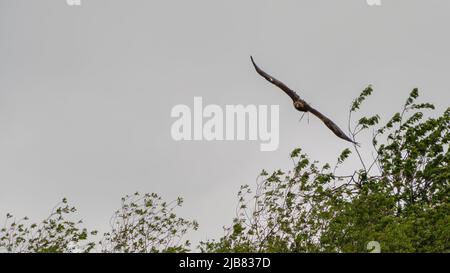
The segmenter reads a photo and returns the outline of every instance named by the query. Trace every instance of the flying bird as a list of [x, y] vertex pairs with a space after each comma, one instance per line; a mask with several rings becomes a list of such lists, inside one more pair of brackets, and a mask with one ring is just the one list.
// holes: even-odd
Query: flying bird
[[324, 115], [315, 109], [303, 100], [302, 100], [298, 94], [283, 83], [265, 72], [260, 68], [256, 64], [252, 56], [251, 55], [251, 60], [256, 71], [256, 72], [268, 81], [278, 87], [282, 90], [293, 100], [293, 104], [295, 108], [299, 111], [304, 112], [309, 112], [313, 114], [321, 120], [334, 134], [340, 138], [350, 142], [354, 144], [358, 144], [351, 139], [332, 121]]

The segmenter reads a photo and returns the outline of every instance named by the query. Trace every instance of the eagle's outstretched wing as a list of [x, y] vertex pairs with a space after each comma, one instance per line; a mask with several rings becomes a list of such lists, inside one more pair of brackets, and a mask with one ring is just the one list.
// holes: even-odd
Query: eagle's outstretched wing
[[275, 78], [271, 76], [259, 68], [254, 61], [253, 57], [251, 55], [250, 57], [254, 67], [258, 74], [265, 78], [268, 81], [275, 85], [281, 89], [294, 101], [295, 101], [301, 98], [299, 96], [295, 91], [292, 90], [283, 83]]
[[358, 145], [358, 143], [357, 143], [348, 137], [336, 124], [327, 117], [309, 105], [308, 106], [308, 111], [310, 112], [320, 119], [334, 134], [340, 138], [350, 142]]
[[359, 144], [351, 139], [332, 121], [327, 117], [312, 107], [307, 103], [304, 100], [300, 99], [299, 95], [294, 91], [285, 85], [285, 84], [271, 76], [258, 67], [254, 61], [253, 56], [250, 57], [256, 72], [267, 80], [281, 89], [288, 95], [289, 95], [294, 102], [294, 105], [298, 104], [299, 105], [295, 106], [297, 110], [310, 112], [320, 119], [334, 134], [340, 138], [350, 142], [357, 145]]

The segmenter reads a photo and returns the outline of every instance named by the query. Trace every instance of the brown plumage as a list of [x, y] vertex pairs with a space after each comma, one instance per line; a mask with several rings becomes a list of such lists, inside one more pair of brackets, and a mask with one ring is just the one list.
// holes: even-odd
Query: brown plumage
[[303, 100], [300, 97], [297, 93], [285, 85], [285, 84], [271, 76], [258, 67], [254, 61], [253, 57], [251, 57], [251, 60], [255, 69], [257, 73], [270, 82], [284, 91], [293, 101], [294, 106], [298, 111], [305, 112], [309, 112], [313, 114], [321, 120], [334, 134], [340, 138], [355, 144], [358, 144], [351, 139], [332, 121], [324, 115], [312, 107], [307, 103]]

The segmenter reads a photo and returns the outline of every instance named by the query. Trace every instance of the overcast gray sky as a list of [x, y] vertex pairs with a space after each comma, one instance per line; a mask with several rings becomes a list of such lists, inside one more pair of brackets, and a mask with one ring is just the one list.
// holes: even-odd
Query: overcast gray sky
[[[189, 237], [195, 242], [219, 236], [235, 214], [236, 194], [241, 184], [253, 184], [260, 170], [286, 169], [292, 166], [288, 154], [296, 147], [302, 147], [312, 158], [325, 162], [334, 162], [341, 150], [351, 146], [336, 137], [314, 116], [299, 122], [300, 114], [293, 109], [291, 100], [256, 74], [251, 65], [249, 55], [253, 55], [260, 66], [299, 92], [303, 98], [346, 129], [349, 104], [368, 84], [374, 84], [375, 93], [364, 107], [363, 113], [379, 113], [386, 118], [399, 109], [413, 87], [419, 87], [423, 100], [435, 102], [438, 115], [449, 105], [450, 0], [382, 0], [381, 7], [369, 7], [365, 0], [252, 1], [168, 0], [82, 0], [82, 6], [68, 6], [65, 0], [0, 0], [0, 215], [12, 212], [19, 216], [27, 215], [36, 220], [45, 216], [63, 196], [79, 208], [79, 213], [88, 227], [106, 231], [110, 217], [120, 204], [120, 196], [135, 192], [155, 192], [168, 200], [181, 196], [186, 199], [179, 215], [199, 220], [200, 230]], [[173, 120], [169, 111], [177, 104], [193, 105], [193, 96], [203, 96], [203, 104], [233, 104], [280, 105], [280, 146], [276, 152], [261, 152], [256, 141], [226, 142], [174, 142], [169, 134]], [[370, 146], [366, 138], [362, 138], [364, 155], [370, 159]]]

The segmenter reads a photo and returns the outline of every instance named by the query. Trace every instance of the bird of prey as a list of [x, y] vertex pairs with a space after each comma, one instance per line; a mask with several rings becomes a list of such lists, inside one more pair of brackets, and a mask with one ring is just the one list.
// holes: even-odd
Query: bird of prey
[[283, 83], [265, 72], [260, 68], [256, 64], [252, 56], [251, 55], [251, 60], [256, 71], [256, 72], [268, 81], [278, 87], [282, 90], [293, 100], [293, 104], [295, 108], [299, 111], [304, 112], [309, 112], [313, 114], [321, 120], [334, 134], [340, 138], [350, 142], [354, 144], [358, 144], [351, 139], [332, 121], [324, 115], [312, 107], [307, 103], [303, 100], [302, 100], [298, 94]]

